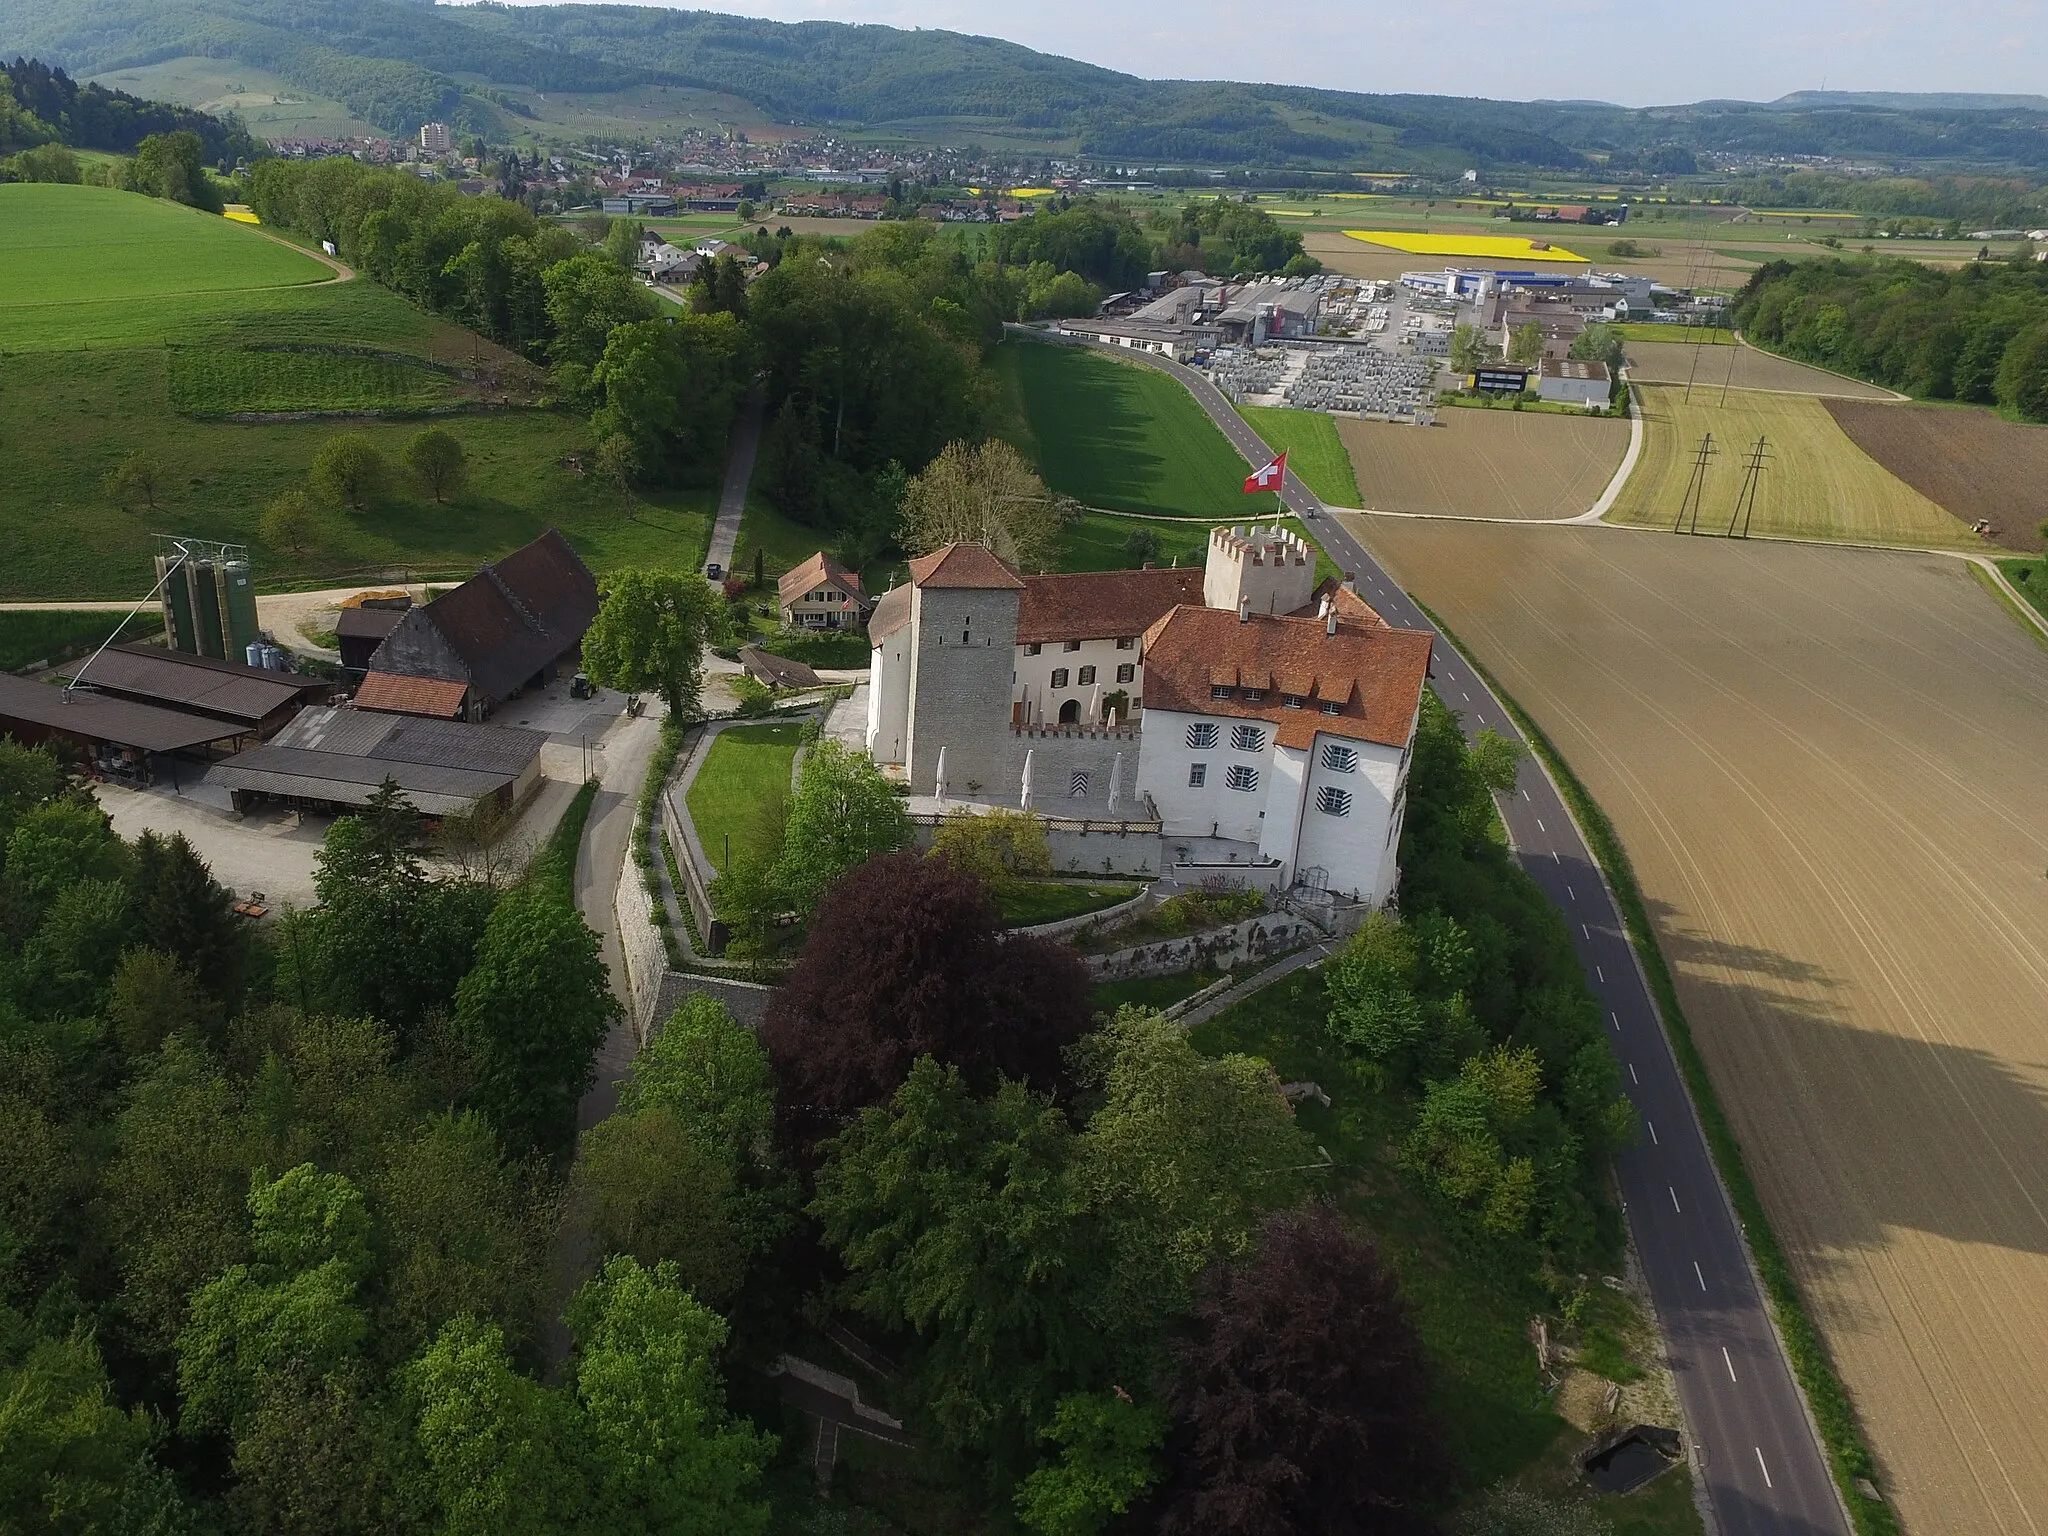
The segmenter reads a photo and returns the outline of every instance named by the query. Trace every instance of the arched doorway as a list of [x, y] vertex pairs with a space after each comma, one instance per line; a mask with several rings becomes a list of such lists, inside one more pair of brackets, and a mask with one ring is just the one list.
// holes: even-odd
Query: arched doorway
[[1061, 705], [1058, 718], [1059, 723], [1063, 725], [1079, 723], [1080, 700], [1070, 699]]

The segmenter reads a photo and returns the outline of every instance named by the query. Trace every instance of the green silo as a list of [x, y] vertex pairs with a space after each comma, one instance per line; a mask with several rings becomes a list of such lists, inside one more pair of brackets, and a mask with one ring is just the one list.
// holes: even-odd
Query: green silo
[[221, 580], [224, 588], [228, 632], [225, 653], [229, 660], [241, 660], [248, 645], [259, 639], [259, 623], [250, 564], [246, 559], [230, 559], [221, 568]]
[[197, 654], [197, 641], [193, 621], [192, 602], [185, 569], [181, 566], [172, 570], [176, 557], [159, 555], [156, 562], [163, 591], [166, 630], [173, 648], [189, 654]]
[[198, 654], [215, 658], [224, 658], [226, 654], [223, 643], [222, 616], [216, 568], [210, 560], [187, 561], [186, 570], [190, 584], [192, 606], [198, 643]]

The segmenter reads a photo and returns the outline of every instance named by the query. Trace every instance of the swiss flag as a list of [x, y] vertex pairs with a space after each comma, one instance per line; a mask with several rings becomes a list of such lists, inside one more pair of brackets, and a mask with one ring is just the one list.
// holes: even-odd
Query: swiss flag
[[1243, 485], [1243, 491], [1248, 494], [1264, 491], [1279, 491], [1284, 479], [1287, 454], [1284, 450], [1279, 456], [1246, 478]]

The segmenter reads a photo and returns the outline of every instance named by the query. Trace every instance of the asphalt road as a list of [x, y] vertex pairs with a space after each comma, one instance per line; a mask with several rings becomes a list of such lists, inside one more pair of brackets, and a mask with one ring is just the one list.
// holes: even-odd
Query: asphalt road
[[[1642, 1120], [1638, 1144], [1618, 1159], [1618, 1177], [1629, 1222], [1669, 1353], [1703, 1485], [1722, 1536], [1848, 1536], [1849, 1523], [1771, 1321], [1737, 1221], [1713, 1164], [1675, 1058], [1605, 882], [1545, 770], [1532, 759], [1524, 764], [1516, 793], [1500, 805], [1518, 859], [1568, 919], [1590, 985], [1609, 1021], [1610, 1041], [1624, 1070], [1623, 1086]], [[1436, 633], [1428, 618], [1291, 471], [1283, 495], [1335, 561], [1355, 575], [1359, 592], [1392, 624]], [[1518, 741], [1521, 733], [1466, 659], [1439, 635], [1431, 671], [1438, 694], [1460, 715], [1468, 736], [1488, 728]], [[1251, 464], [1263, 465], [1274, 455], [1203, 375], [1159, 357], [1107, 349], [1178, 377]], [[1247, 521], [1271, 514], [1272, 502], [1248, 497]]]

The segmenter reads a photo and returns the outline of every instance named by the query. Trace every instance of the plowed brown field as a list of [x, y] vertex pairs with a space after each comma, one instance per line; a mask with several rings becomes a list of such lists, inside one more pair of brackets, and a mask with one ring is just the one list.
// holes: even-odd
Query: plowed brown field
[[2048, 802], [2038, 788], [2048, 753], [2048, 655], [1976, 586], [1960, 560], [1929, 554], [1698, 540], [1599, 528], [1540, 528], [1358, 517], [1347, 519], [1403, 583], [1439, 612], [1541, 724], [1614, 820], [1632, 857], [1694, 1030], [1781, 1238], [1876, 1448], [1884, 1491], [1910, 1533], [2036, 1536], [2048, 1525], [2048, 878]]
[[1825, 404], [1836, 421], [1858, 446], [1893, 474], [1967, 524], [1983, 519], [1993, 525], [1995, 541], [2004, 548], [2032, 553], [2043, 548], [2038, 525], [2048, 517], [2048, 426], [2022, 425], [2003, 420], [1987, 409], [1885, 405], [1832, 399]]
[[1350, 455], [1362, 499], [1373, 510], [1494, 518], [1560, 519], [1586, 512], [1599, 497], [1626, 453], [1629, 423], [1618, 418], [1586, 418], [1522, 411], [1455, 408], [1441, 411], [1433, 428], [1337, 418], [1338, 433]]
[[1629, 342], [1627, 350], [1630, 379], [1640, 383], [1692, 385], [1695, 401], [1709, 393], [1716, 397], [1723, 388], [1772, 391], [1852, 399], [1895, 400], [1893, 392], [1857, 380], [1841, 377], [1743, 344], [1736, 347], [1701, 347], [1675, 342]]

